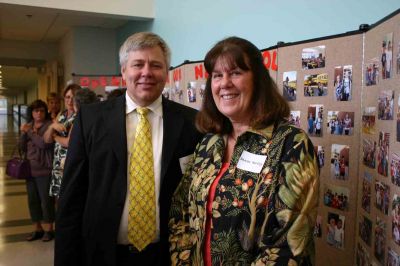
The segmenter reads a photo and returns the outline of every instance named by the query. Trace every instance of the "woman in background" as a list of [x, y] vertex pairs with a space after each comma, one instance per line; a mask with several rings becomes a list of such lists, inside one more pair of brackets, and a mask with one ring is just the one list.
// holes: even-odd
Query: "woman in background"
[[44, 138], [45, 142], [50, 143], [55, 143], [54, 152], [54, 158], [53, 163], [52, 176], [50, 186], [50, 196], [58, 197], [62, 179], [63, 171], [65, 160], [67, 154], [68, 136], [72, 125], [75, 118], [74, 106], [73, 101], [75, 93], [78, 90], [82, 88], [76, 84], [69, 84], [64, 91], [64, 104], [66, 109], [59, 115], [58, 120], [50, 125], [45, 133]]
[[47, 96], [48, 113], [49, 111], [51, 118], [53, 121], [57, 121], [57, 118], [61, 110], [61, 98], [57, 93], [53, 92]]
[[237, 37], [231, 37], [217, 43], [206, 55], [204, 63], [209, 76], [207, 80], [203, 105], [196, 120], [196, 126], [201, 131], [207, 133], [195, 151], [194, 157], [174, 195], [171, 207], [170, 228], [171, 259], [173, 265], [311, 265], [313, 261], [313, 230], [318, 202], [318, 165], [313, 145], [305, 132], [287, 122], [290, 111], [287, 101], [282, 97], [264, 65], [260, 50], [248, 41]]
[[41, 238], [45, 242], [54, 239], [53, 225], [55, 217], [54, 203], [54, 199], [48, 195], [52, 166], [54, 144], [44, 142], [43, 135], [52, 122], [46, 103], [40, 100], [35, 100], [29, 107], [29, 111], [28, 115], [31, 122], [26, 124], [21, 125], [20, 147], [27, 155], [31, 169], [31, 177], [26, 180], [29, 210], [32, 221], [36, 229], [25, 239], [30, 242]]

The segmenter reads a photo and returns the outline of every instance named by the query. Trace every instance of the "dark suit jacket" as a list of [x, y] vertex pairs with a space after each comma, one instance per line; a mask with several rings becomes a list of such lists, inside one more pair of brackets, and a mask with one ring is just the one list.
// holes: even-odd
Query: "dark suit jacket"
[[[127, 188], [127, 156], [125, 95], [115, 99], [82, 107], [76, 118], [71, 136], [61, 189], [56, 222], [55, 261], [56, 266], [66, 265], [70, 266], [83, 265], [115, 265], [115, 252], [120, 221], [124, 205]], [[160, 235], [162, 248], [157, 256], [163, 256], [167, 265], [169, 260], [168, 243], [168, 217], [172, 195], [182, 176], [179, 159], [193, 153], [196, 145], [202, 136], [194, 127], [195, 110], [163, 98], [162, 102], [163, 112], [163, 137], [160, 198]]]

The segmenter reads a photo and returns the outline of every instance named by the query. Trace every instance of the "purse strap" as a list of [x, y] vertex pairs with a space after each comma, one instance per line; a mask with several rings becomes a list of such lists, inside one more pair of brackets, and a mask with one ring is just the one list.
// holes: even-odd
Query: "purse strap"
[[23, 152], [22, 149], [21, 149], [19, 144], [18, 144], [14, 147], [11, 157], [14, 157], [15, 155], [16, 150], [18, 150], [18, 155], [19, 155], [18, 159], [19, 158], [23, 159], [22, 158], [26, 160], [27, 158], [27, 152]]

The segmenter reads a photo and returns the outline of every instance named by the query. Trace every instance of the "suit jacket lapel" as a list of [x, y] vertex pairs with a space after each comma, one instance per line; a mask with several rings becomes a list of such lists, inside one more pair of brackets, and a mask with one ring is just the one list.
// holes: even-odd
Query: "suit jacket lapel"
[[116, 99], [109, 104], [104, 110], [104, 120], [106, 125], [105, 127], [110, 136], [109, 140], [111, 143], [112, 148], [119, 162], [122, 166], [122, 170], [127, 168], [127, 150], [126, 127], [126, 118], [125, 101], [125, 97], [121, 96]]
[[161, 185], [162, 183], [175, 149], [178, 144], [179, 137], [182, 130], [184, 122], [183, 118], [180, 113], [175, 110], [168, 99], [162, 98], [163, 114], [163, 141], [162, 154], [161, 177]]

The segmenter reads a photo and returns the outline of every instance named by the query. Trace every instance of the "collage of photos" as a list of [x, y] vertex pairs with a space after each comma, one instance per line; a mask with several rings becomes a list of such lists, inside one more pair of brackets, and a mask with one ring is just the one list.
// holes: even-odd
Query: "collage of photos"
[[324, 186], [324, 204], [325, 206], [341, 210], [346, 211], [348, 210], [349, 196], [349, 189], [345, 187], [341, 187], [327, 184], [325, 185]]
[[371, 246], [372, 230], [372, 222], [366, 217], [362, 215], [361, 216], [359, 220], [359, 237], [369, 246]]
[[365, 76], [365, 82], [366, 86], [370, 86], [375, 85], [379, 83], [379, 62], [378, 58], [373, 58], [367, 63], [365, 67], [366, 71]]
[[319, 105], [318, 104], [314, 105], [310, 105], [308, 108], [308, 116], [307, 120], [308, 126], [308, 132], [310, 136], [322, 137], [323, 118], [323, 114], [324, 110], [323, 105]]
[[356, 258], [356, 266], [370, 266], [370, 260], [369, 253], [366, 248], [359, 243], [357, 243]]
[[301, 127], [300, 122], [300, 111], [290, 111], [290, 115], [288, 121], [290, 124], [294, 125], [299, 128]]
[[349, 177], [349, 150], [350, 150], [349, 146], [345, 145], [336, 144], [332, 144], [331, 153], [331, 177], [340, 180], [347, 180]]
[[382, 70], [382, 79], [388, 79], [392, 77], [393, 55], [393, 33], [389, 33], [385, 35], [383, 40], [382, 43], [381, 64]]
[[334, 111], [328, 111], [328, 115], [327, 119], [328, 121], [327, 126], [327, 132], [330, 132], [330, 134], [335, 135], [347, 135], [345, 136], [353, 135], [354, 123], [354, 112]]
[[393, 156], [392, 157], [390, 169], [390, 174], [392, 183], [397, 186], [400, 187], [400, 155], [395, 153], [391, 155]]
[[361, 205], [364, 210], [368, 213], [370, 213], [371, 207], [371, 191], [372, 181], [372, 177], [368, 172], [364, 172], [364, 176], [362, 186], [362, 196]]
[[304, 96], [308, 97], [321, 96], [326, 96], [328, 93], [328, 74], [326, 73], [320, 73], [322, 74], [306, 75], [304, 77]]
[[387, 265], [388, 266], [399, 266], [400, 264], [400, 259], [398, 254], [393, 250], [389, 247], [388, 248]]
[[362, 132], [366, 134], [375, 134], [375, 121], [376, 111], [376, 107], [365, 107], [363, 111], [362, 120]]
[[376, 180], [375, 183], [375, 199], [376, 199], [375, 203], [375, 207], [383, 213], [383, 214], [388, 215], [390, 200], [390, 188], [388, 185], [383, 182]]
[[389, 149], [390, 133], [380, 132], [379, 135], [378, 147], [377, 154], [377, 161], [378, 165], [377, 169], [378, 173], [386, 177], [388, 176], [389, 154]]
[[400, 245], [400, 195], [399, 197], [396, 193], [393, 198], [392, 205], [392, 237], [394, 242], [398, 245]]
[[339, 249], [344, 249], [344, 241], [345, 237], [344, 233], [345, 221], [345, 217], [342, 215], [340, 215], [333, 213], [328, 212], [327, 223], [327, 242], [329, 245]]
[[394, 91], [392, 90], [384, 90], [379, 93], [378, 104], [378, 119], [381, 120], [393, 120], [393, 116], [394, 98]]
[[369, 139], [364, 138], [363, 141], [363, 164], [368, 167], [374, 169], [375, 169], [376, 163], [376, 159], [375, 154], [376, 156], [377, 145], [376, 141], [373, 141]]
[[319, 168], [322, 168], [324, 166], [325, 162], [325, 154], [323, 146], [314, 146], [314, 149], [317, 155], [318, 162], [319, 166]]
[[384, 221], [378, 217], [377, 216], [376, 221], [374, 235], [374, 252], [375, 258], [383, 265], [384, 263], [385, 257], [386, 229], [386, 225]]
[[352, 97], [352, 65], [347, 65], [345, 66], [341, 66], [335, 67], [334, 72], [334, 79], [335, 99], [337, 101], [350, 101]]
[[319, 46], [307, 48], [302, 49], [302, 69], [312, 69], [321, 68], [325, 67], [325, 47], [326, 46], [323, 45]]
[[290, 71], [288, 72], [284, 72], [283, 75], [283, 95], [287, 101], [296, 101], [297, 89], [297, 72], [295, 71]]

